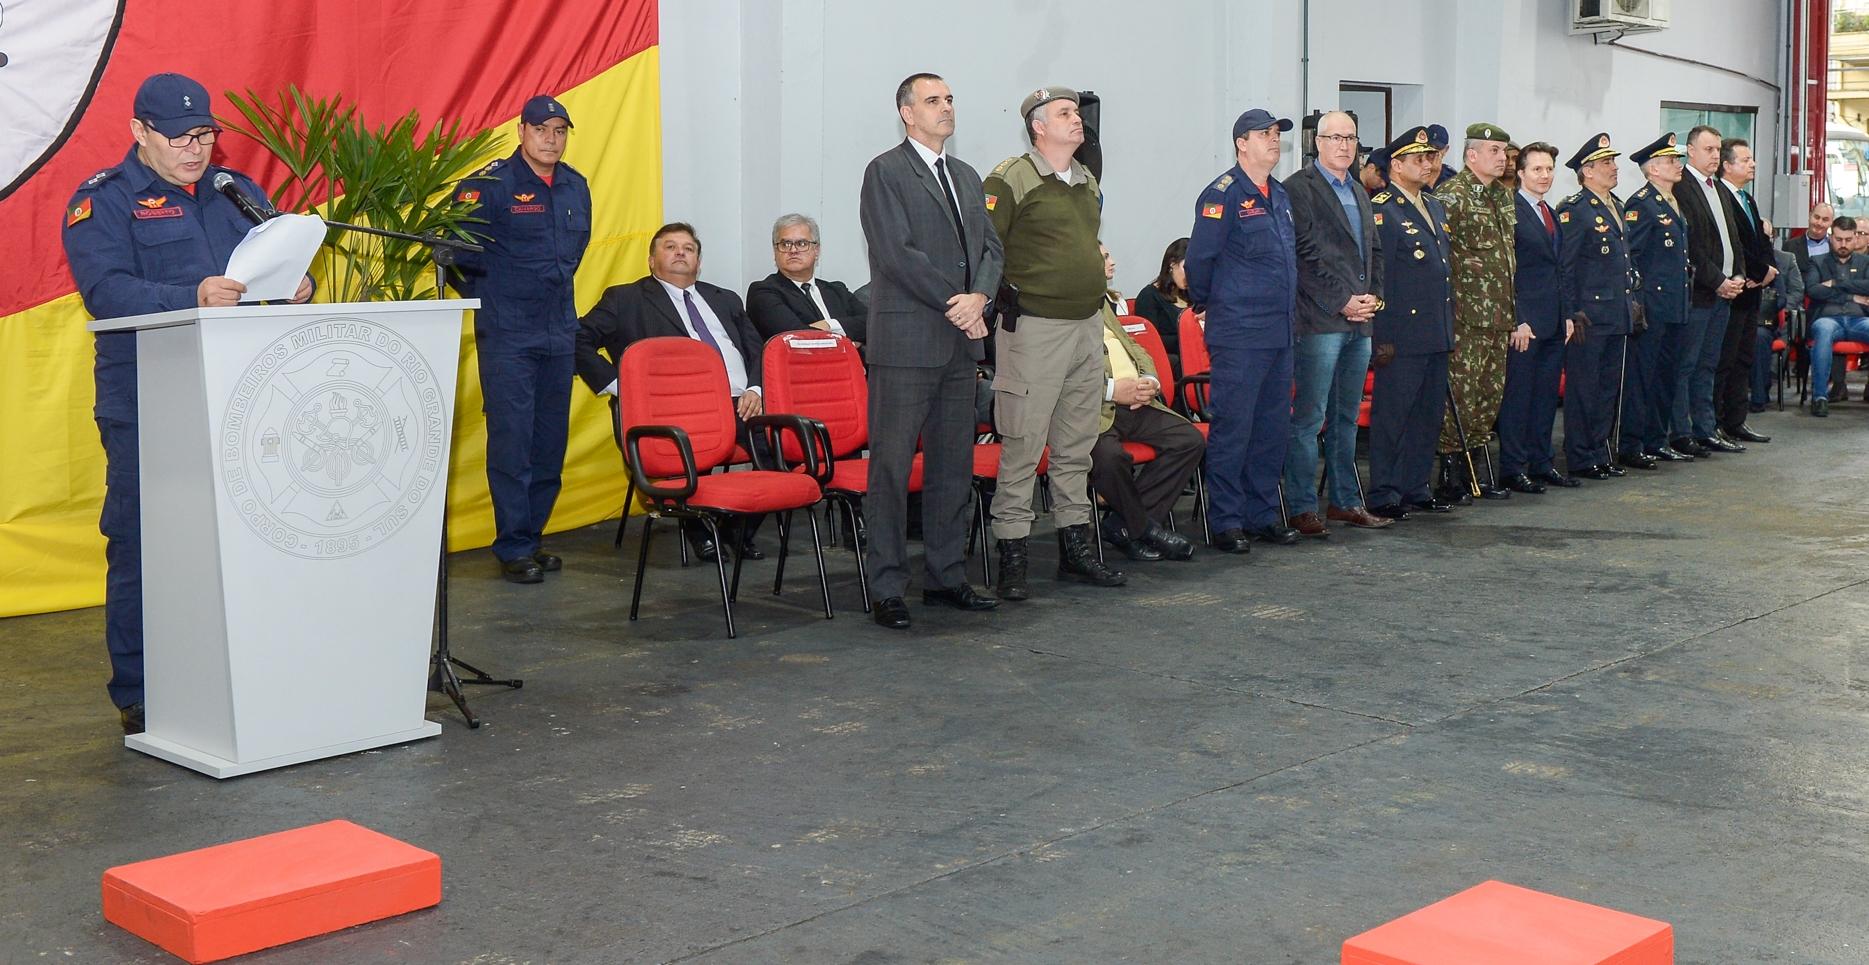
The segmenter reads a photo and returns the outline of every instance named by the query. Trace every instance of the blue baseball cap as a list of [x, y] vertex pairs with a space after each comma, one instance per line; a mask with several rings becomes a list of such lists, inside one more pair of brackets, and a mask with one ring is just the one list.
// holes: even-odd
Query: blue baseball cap
[[178, 137], [196, 128], [216, 126], [211, 114], [209, 93], [199, 82], [178, 73], [161, 73], [148, 77], [139, 88], [133, 101], [133, 115], [167, 137]]
[[554, 117], [563, 119], [568, 127], [573, 125], [568, 113], [560, 102], [550, 95], [540, 94], [528, 100], [522, 109], [521, 120], [528, 124], [539, 125]]
[[1290, 131], [1293, 126], [1292, 120], [1285, 118], [1276, 118], [1269, 112], [1260, 108], [1252, 108], [1240, 115], [1233, 127], [1233, 137], [1237, 138], [1251, 132], [1276, 126], [1280, 132]]

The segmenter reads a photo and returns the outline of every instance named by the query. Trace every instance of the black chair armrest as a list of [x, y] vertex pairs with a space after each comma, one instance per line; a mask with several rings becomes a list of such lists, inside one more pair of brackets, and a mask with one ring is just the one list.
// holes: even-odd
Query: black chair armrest
[[1211, 389], [1211, 375], [1206, 373], [1198, 373], [1193, 375], [1184, 376], [1177, 385], [1177, 404], [1184, 414], [1197, 418], [1201, 421], [1211, 421], [1207, 414], [1207, 407]]
[[[828, 430], [820, 423], [792, 414], [763, 414], [743, 420], [749, 432], [759, 432], [766, 438], [766, 448], [779, 463], [778, 469], [784, 470], [782, 436], [788, 431], [796, 437], [805, 462], [804, 467], [806, 474], [817, 480], [821, 486], [828, 482], [831, 470], [828, 452]], [[755, 469], [761, 469], [758, 448], [752, 451]]]
[[[624, 439], [627, 466], [638, 490], [653, 498], [679, 501], [684, 501], [695, 493], [698, 480], [698, 474], [690, 438], [684, 430], [675, 426], [646, 425], [629, 428]], [[674, 443], [682, 459], [685, 478], [682, 487], [674, 488], [660, 485], [641, 471], [640, 441], [645, 438], [660, 438]]]

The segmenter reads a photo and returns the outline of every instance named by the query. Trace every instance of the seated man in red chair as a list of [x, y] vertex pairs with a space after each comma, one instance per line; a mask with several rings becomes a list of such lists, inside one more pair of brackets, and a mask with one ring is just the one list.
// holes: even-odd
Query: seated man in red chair
[[[1175, 502], [1204, 456], [1207, 439], [1185, 418], [1169, 409], [1162, 398], [1162, 386], [1149, 352], [1130, 337], [1106, 301], [1103, 311], [1106, 385], [1100, 419], [1100, 433], [1091, 450], [1091, 485], [1115, 512], [1104, 517], [1100, 527], [1102, 538], [1133, 560], [1190, 559], [1194, 548], [1188, 539], [1164, 525]], [[1155, 450], [1155, 456], [1138, 469], [1123, 447], [1126, 442], [1143, 444]]]
[[1827, 416], [1834, 345], [1840, 341], [1869, 341], [1869, 286], [1869, 258], [1861, 254], [1862, 236], [1854, 219], [1845, 216], [1836, 218], [1831, 228], [1831, 252], [1813, 258], [1805, 279], [1805, 290], [1811, 304], [1808, 314], [1815, 319], [1810, 328], [1812, 342], [1810, 382], [1812, 396], [1810, 413], [1818, 418]]
[[[722, 354], [740, 420], [762, 413], [761, 370], [763, 342], [734, 292], [697, 280], [701, 264], [701, 244], [693, 226], [678, 221], [659, 228], [650, 241], [649, 275], [636, 281], [608, 288], [594, 308], [580, 319], [576, 350], [577, 372], [594, 393], [616, 397], [619, 360], [624, 349], [640, 339], [664, 336], [686, 337], [705, 343]], [[684, 521], [684, 533], [700, 559], [713, 560], [716, 548], [702, 526]], [[738, 550], [746, 560], [764, 558], [754, 542], [758, 519], [748, 522]], [[744, 437], [741, 445], [756, 453], [764, 448], [762, 439]]]

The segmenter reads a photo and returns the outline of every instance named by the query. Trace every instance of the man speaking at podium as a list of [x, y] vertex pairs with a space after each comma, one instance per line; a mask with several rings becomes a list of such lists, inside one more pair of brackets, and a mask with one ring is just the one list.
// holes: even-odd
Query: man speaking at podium
[[[209, 163], [219, 129], [211, 116], [209, 94], [201, 84], [180, 74], [164, 73], [146, 78], [134, 98], [130, 130], [135, 144], [120, 164], [97, 173], [81, 185], [64, 212], [62, 237], [70, 267], [87, 311], [98, 320], [204, 307], [237, 305], [246, 287], [220, 274], [252, 223], [233, 199], [205, 186], [224, 169]], [[106, 456], [106, 491], [99, 527], [107, 540], [106, 641], [113, 667], [109, 690], [126, 734], [143, 731], [143, 617], [141, 581], [139, 459], [137, 417], [136, 333], [97, 333], [95, 417]], [[238, 190], [267, 210], [267, 194], [245, 175], [229, 171]], [[314, 290], [309, 276], [301, 282], [293, 302], [307, 302]]]

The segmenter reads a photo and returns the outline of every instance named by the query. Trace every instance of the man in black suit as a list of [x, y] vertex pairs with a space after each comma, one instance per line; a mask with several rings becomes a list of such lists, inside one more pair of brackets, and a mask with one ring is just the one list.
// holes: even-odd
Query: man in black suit
[[747, 291], [747, 312], [761, 336], [768, 339], [783, 332], [810, 329], [834, 332], [860, 344], [867, 341], [867, 304], [841, 283], [816, 277], [816, 268], [821, 252], [819, 227], [815, 220], [800, 213], [782, 215], [773, 225], [772, 238], [776, 272], [752, 284]]
[[1574, 488], [1582, 484], [1556, 469], [1552, 436], [1567, 345], [1575, 331], [1562, 300], [1564, 267], [1561, 257], [1561, 227], [1546, 196], [1554, 183], [1557, 148], [1541, 140], [1522, 147], [1516, 166], [1521, 184], [1515, 194], [1514, 248], [1517, 262], [1514, 283], [1515, 328], [1509, 337], [1504, 396], [1497, 419], [1501, 451], [1501, 484], [1518, 493], [1541, 494], [1550, 486]]
[[1687, 327], [1682, 340], [1670, 433], [1673, 449], [1693, 456], [1741, 451], [1737, 445], [1719, 438], [1714, 403], [1714, 386], [1720, 352], [1733, 301], [1744, 291], [1747, 261], [1740, 239], [1736, 200], [1720, 179], [1721, 135], [1717, 129], [1700, 124], [1688, 134], [1688, 173], [1675, 192], [1688, 233], [1691, 286]]
[[872, 614], [879, 625], [896, 630], [909, 627], [906, 492], [918, 439], [925, 453], [922, 513], [925, 553], [924, 602], [980, 611], [997, 606], [998, 600], [979, 594], [965, 582], [965, 555], [972, 470], [977, 368], [988, 331], [984, 311], [1002, 276], [1003, 248], [988, 219], [980, 177], [972, 167], [944, 152], [954, 129], [953, 95], [940, 76], [920, 72], [905, 79], [896, 90], [896, 105], [907, 139], [867, 164], [860, 196], [860, 218], [867, 240], [871, 274], [868, 344], [871, 457], [865, 510], [870, 538], [865, 565], [878, 602]]
[[[618, 386], [618, 363], [625, 348], [640, 339], [664, 336], [695, 338], [721, 353], [740, 420], [762, 413], [761, 370], [763, 342], [734, 292], [697, 280], [701, 262], [701, 244], [693, 226], [678, 221], [659, 228], [650, 241], [649, 275], [636, 281], [608, 288], [591, 311], [580, 319], [576, 347], [577, 373], [594, 393], [612, 396], [613, 417]], [[716, 551], [703, 526], [684, 520], [684, 531], [700, 558], [712, 560]], [[752, 538], [759, 521], [749, 519], [741, 538], [740, 552], [745, 559], [763, 559]], [[759, 443], [742, 432], [743, 443]]]
[[1771, 440], [1744, 424], [1749, 411], [1751, 370], [1755, 346], [1754, 332], [1763, 288], [1772, 284], [1778, 271], [1770, 237], [1748, 189], [1756, 174], [1756, 162], [1747, 140], [1728, 137], [1721, 142], [1722, 179], [1738, 203], [1739, 244], [1743, 248], [1747, 267], [1743, 292], [1733, 301], [1716, 370], [1715, 407], [1719, 432], [1738, 449], [1746, 442], [1766, 443]]
[[1317, 159], [1284, 181], [1292, 209], [1298, 265], [1293, 415], [1284, 471], [1284, 489], [1290, 526], [1304, 536], [1328, 536], [1327, 522], [1318, 513], [1319, 432], [1324, 434], [1323, 446], [1329, 497], [1324, 517], [1360, 528], [1384, 528], [1394, 521], [1370, 514], [1359, 491], [1354, 464], [1358, 414], [1371, 351], [1369, 324], [1381, 302], [1383, 264], [1380, 240], [1367, 192], [1349, 173], [1357, 141], [1355, 122], [1346, 112], [1334, 111], [1320, 116], [1316, 130]]

